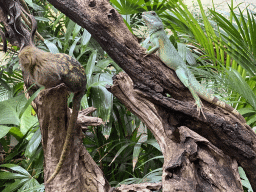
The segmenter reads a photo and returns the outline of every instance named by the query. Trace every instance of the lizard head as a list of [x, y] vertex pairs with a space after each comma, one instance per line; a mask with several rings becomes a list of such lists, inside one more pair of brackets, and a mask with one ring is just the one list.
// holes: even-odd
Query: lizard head
[[142, 17], [146, 24], [148, 28], [150, 33], [152, 33], [159, 30], [164, 29], [164, 26], [161, 20], [158, 16], [154, 11], [147, 11], [149, 12], [144, 12], [142, 13]]

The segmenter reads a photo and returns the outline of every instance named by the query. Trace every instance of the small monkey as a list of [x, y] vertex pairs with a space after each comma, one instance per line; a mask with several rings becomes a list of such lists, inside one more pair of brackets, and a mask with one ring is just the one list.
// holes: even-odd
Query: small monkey
[[69, 121], [66, 138], [63, 147], [60, 159], [54, 172], [51, 176], [46, 182], [46, 184], [50, 182], [59, 172], [63, 164], [65, 157], [67, 153], [72, 131], [75, 126], [77, 119], [78, 114], [81, 100], [86, 90], [86, 82], [87, 84], [86, 75], [84, 69], [78, 61], [68, 55], [59, 53], [57, 54], [46, 52], [37, 48], [33, 45], [28, 45], [21, 50], [19, 54], [19, 61], [23, 70], [27, 71], [31, 77], [37, 84], [41, 86], [45, 86], [46, 89], [54, 87], [62, 83], [64, 83], [69, 90], [69, 91], [74, 92], [73, 105], [73, 109], [71, 117]]
[[[69, 90], [74, 93], [73, 104], [73, 111], [68, 124], [67, 133], [61, 154], [60, 159], [54, 172], [46, 182], [47, 185], [59, 172], [66, 156], [71, 137], [72, 131], [76, 124], [78, 114], [82, 97], [85, 94], [87, 81], [85, 71], [81, 64], [69, 55], [63, 54], [53, 54], [39, 49], [33, 44], [34, 37], [37, 27], [37, 23], [33, 15], [27, 13], [19, 3], [20, 2], [13, 1], [10, 5], [8, 12], [7, 12], [9, 19], [4, 17], [5, 11], [1, 16], [0, 21], [2, 21], [6, 29], [6, 35], [0, 28], [0, 34], [4, 42], [4, 49], [6, 52], [6, 42], [5, 38], [7, 37], [15, 41], [20, 46], [19, 61], [22, 68], [37, 84], [46, 88], [51, 88], [64, 83]], [[24, 12], [31, 20], [31, 31], [30, 33], [23, 23], [20, 17], [23, 15]]]

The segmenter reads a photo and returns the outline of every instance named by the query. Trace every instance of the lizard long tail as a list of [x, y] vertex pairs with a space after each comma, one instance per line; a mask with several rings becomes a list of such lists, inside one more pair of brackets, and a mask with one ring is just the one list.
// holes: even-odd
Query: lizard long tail
[[246, 123], [246, 122], [243, 116], [235, 109], [229, 105], [222, 101], [217, 98], [207, 91], [207, 89], [200, 84], [195, 78], [193, 74], [190, 71], [189, 74], [190, 72], [189, 76], [190, 76], [189, 78], [191, 82], [193, 88], [199, 96], [201, 98], [209, 102], [226, 110], [234, 114], [242, 123]]

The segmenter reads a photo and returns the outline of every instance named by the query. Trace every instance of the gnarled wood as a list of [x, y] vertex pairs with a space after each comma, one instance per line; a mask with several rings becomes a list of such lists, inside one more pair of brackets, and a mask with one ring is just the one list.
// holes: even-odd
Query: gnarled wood
[[[66, 134], [68, 123], [67, 116], [67, 100], [68, 92], [65, 86], [59, 86], [55, 88], [43, 90], [38, 96], [35, 102], [37, 106], [37, 113], [41, 130], [44, 153], [44, 167], [45, 181], [50, 177], [56, 166], [59, 160]], [[69, 150], [68, 149], [68, 154], [58, 175], [50, 183], [45, 186], [46, 191], [88, 191], [88, 192], [95, 191], [103, 192], [109, 190], [109, 184], [105, 179], [101, 170], [93, 160], [85, 148], [82, 141], [83, 135], [81, 128], [78, 123], [76, 128], [73, 132]], [[83, 111], [84, 116], [89, 114], [96, 110], [91, 106]], [[100, 118], [98, 121], [103, 122]]]
[[[207, 119], [199, 117], [195, 106], [193, 98], [188, 90], [181, 83], [173, 71], [165, 65], [155, 55], [143, 57], [145, 50], [141, 47], [125, 25], [121, 16], [109, 3], [107, 0], [71, 0], [67, 1], [59, 0], [49, 0], [50, 3], [77, 23], [89, 31], [102, 47], [111, 57], [130, 77], [134, 83], [135, 88], [141, 90], [147, 99], [160, 107], [167, 109], [166, 119], [170, 120], [166, 123], [174, 122], [179, 126], [186, 126], [193, 130], [210, 141], [214, 145], [224, 151], [225, 154], [235, 158], [244, 169], [253, 188], [256, 192], [256, 176], [255, 172], [256, 164], [256, 134], [251, 130], [249, 126], [244, 125], [233, 115], [220, 108], [203, 101], [204, 105], [204, 112]], [[166, 93], [170, 94], [172, 98], [166, 97]]]
[[237, 162], [231, 158], [209, 142], [209, 141], [188, 128], [184, 126], [179, 126], [179, 122], [169, 114], [169, 109], [166, 109], [149, 101], [141, 91], [134, 89], [133, 83], [127, 74], [121, 73], [116, 76], [113, 86], [107, 88], [123, 103], [147, 125], [156, 138], [160, 146], [164, 156], [164, 162], [162, 180], [163, 191], [169, 192], [180, 191], [238, 191], [243, 191], [238, 172], [237, 173], [238, 166]]
[[123, 185], [119, 186], [121, 187], [116, 188], [109, 192], [137, 192], [135, 191], [143, 192], [147, 192], [158, 191], [162, 188], [162, 184], [160, 183], [143, 183], [139, 184]]
[[[202, 117], [198, 117], [193, 98], [189, 92], [181, 83], [173, 71], [166, 66], [155, 56], [144, 57], [144, 49], [140, 47], [137, 41], [132, 35], [125, 25], [122, 18], [107, 0], [49, 0], [49, 2], [72, 19], [72, 20], [88, 30], [104, 49], [125, 71], [131, 78], [133, 82], [132, 89], [129, 93], [132, 99], [137, 94], [141, 96], [135, 99], [143, 98], [144, 104], [150, 107], [148, 113], [154, 114], [158, 119], [159, 125], [152, 122], [155, 127], [153, 131], [157, 139], [164, 138], [165, 143], [159, 143], [165, 155], [170, 153], [167, 152], [174, 147], [178, 147], [182, 146], [189, 150], [189, 145], [193, 145], [193, 149], [185, 157], [184, 164], [177, 164], [179, 168], [178, 173], [183, 168], [190, 168], [182, 166], [188, 163], [194, 164], [194, 160], [186, 157], [194, 157], [194, 150], [198, 153], [195, 159], [202, 159], [199, 153], [205, 151], [200, 148], [207, 148], [207, 153], [211, 157], [217, 149], [211, 150], [212, 148], [208, 141], [205, 141], [188, 131], [183, 131], [188, 127], [207, 139], [226, 154], [235, 158], [244, 169], [254, 190], [256, 191], [256, 176], [255, 172], [256, 164], [256, 136], [248, 126], [242, 124], [236, 117], [222, 109], [221, 109], [204, 101], [204, 112], [207, 119]], [[91, 173], [90, 177], [83, 175], [84, 181], [89, 181], [92, 185], [91, 191], [97, 190], [108, 189], [107, 183], [104, 179], [100, 170], [91, 161], [89, 156], [85, 165], [90, 165], [85, 171]], [[50, 137], [50, 140], [44, 139], [43, 144], [46, 148], [52, 140], [61, 139], [57, 134], [56, 139], [51, 138], [48, 131], [51, 131], [54, 135], [56, 128], [56, 122], [49, 122], [50, 117], [55, 115], [56, 112], [65, 107], [57, 109], [39, 117], [46, 119], [45, 123], [52, 123], [53, 130], [45, 129], [42, 135], [46, 138]], [[164, 170], [167, 170], [167, 176], [171, 178], [177, 173], [174, 164], [171, 160], [171, 156], [167, 155], [165, 159], [169, 160], [169, 164], [165, 162]], [[77, 169], [77, 156], [75, 156], [75, 162], [71, 161], [68, 169], [73, 171], [72, 174], [81, 175], [80, 170]], [[135, 102], [127, 99], [127, 101], [123, 100], [124, 104], [131, 108], [132, 111], [137, 114], [139, 110], [135, 108], [139, 101]], [[62, 185], [61, 191], [63, 191], [63, 184], [76, 186], [74, 184], [58, 178], [59, 185]], [[124, 89], [118, 88], [119, 90], [111, 92], [118, 97]], [[149, 123], [150, 115], [144, 114], [145, 117], [140, 117]], [[217, 179], [209, 177], [213, 182], [220, 190]], [[0, 8], [3, 4], [7, 4], [11, 1], [0, 0]], [[62, 134], [61, 138], [64, 138], [65, 132], [65, 128], [61, 129]], [[78, 150], [83, 155], [87, 153], [84, 150], [80, 151], [79, 148], [73, 148]], [[76, 147], [80, 146], [81, 141], [73, 144]], [[80, 137], [77, 131], [77, 136], [73, 139], [77, 141]], [[236, 174], [229, 169], [230, 173], [233, 173], [233, 178], [236, 179]], [[46, 163], [50, 166], [52, 160], [48, 159]], [[230, 158], [229, 162], [236, 168], [235, 164]], [[194, 178], [187, 175], [190, 181], [195, 181]], [[239, 189], [239, 185], [236, 181], [233, 185]], [[214, 165], [216, 169], [219, 165], [217, 161]], [[46, 166], [46, 175], [50, 174], [48, 169]], [[166, 93], [170, 94], [172, 98], [166, 97]], [[219, 151], [218, 156], [225, 158]], [[126, 78], [123, 78], [124, 81], [131, 81]], [[54, 154], [50, 151], [45, 151], [49, 154]], [[43, 114], [44, 110], [37, 109]], [[60, 117], [65, 120], [66, 115]], [[16, 39], [12, 36], [13, 43]], [[57, 156], [52, 162], [57, 161]], [[54, 95], [58, 98], [60, 94]], [[206, 170], [200, 173], [207, 173]], [[63, 100], [61, 104], [66, 104]], [[225, 186], [225, 182], [220, 186]], [[84, 188], [89, 187], [86, 184]], [[39, 101], [38, 105], [42, 105]], [[65, 127], [65, 123], [61, 125]], [[209, 161], [205, 161], [209, 165]], [[53, 189], [51, 185], [49, 188]]]

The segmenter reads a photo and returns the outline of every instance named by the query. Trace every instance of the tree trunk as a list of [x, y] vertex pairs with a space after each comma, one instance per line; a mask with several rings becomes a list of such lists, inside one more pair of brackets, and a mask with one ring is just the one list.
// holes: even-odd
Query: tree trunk
[[[156, 137], [164, 154], [163, 179], [163, 191], [243, 191], [237, 170], [237, 162], [243, 167], [255, 192], [256, 190], [256, 176], [255, 172], [256, 164], [256, 136], [250, 128], [242, 123], [233, 115], [225, 110], [203, 101], [203, 110], [206, 118], [199, 116], [192, 97], [188, 89], [183, 86], [173, 71], [160, 61], [156, 55], [145, 56], [145, 51], [126, 27], [120, 14], [111, 6], [107, 0], [47, 0], [54, 6], [84, 28], [88, 30], [110, 56], [127, 74], [122, 73], [116, 76], [113, 86], [107, 88], [127, 106], [130, 110], [141, 118]], [[64, 86], [45, 90], [39, 95], [36, 101], [37, 112], [43, 139], [43, 145], [45, 156], [45, 181], [49, 177], [56, 167], [65, 138], [68, 114], [67, 103], [67, 91]], [[82, 143], [81, 127], [77, 126], [73, 132], [69, 154], [60, 172], [54, 180], [46, 186], [46, 191], [109, 191], [109, 186], [102, 172], [87, 152]], [[148, 189], [159, 188], [159, 185], [145, 184], [142, 188]], [[123, 186], [111, 191], [128, 191], [127, 186]], [[0, 6], [7, 5], [6, 1], [0, 0]], [[132, 186], [131, 191], [140, 186]], [[26, 73], [23, 80], [27, 83]], [[167, 92], [172, 98], [166, 96]]]
[[[41, 91], [36, 100], [37, 111], [42, 137], [42, 143], [44, 151], [44, 176], [45, 183], [54, 171], [61, 155], [62, 149], [66, 136], [66, 132], [68, 125], [67, 116], [68, 118], [67, 100], [68, 92], [65, 86], [58, 86], [58, 87]], [[81, 191], [88, 192], [97, 191], [101, 192], [108, 191], [110, 187], [108, 183], [105, 179], [101, 170], [89, 154], [84, 146], [82, 141], [83, 135], [80, 124], [78, 124], [73, 132], [67, 156], [60, 171], [54, 179], [50, 183], [45, 186], [45, 191], [59, 191], [63, 192], [74, 191]], [[83, 119], [85, 115], [89, 114], [96, 110], [95, 108], [91, 107], [80, 112], [79, 116]], [[103, 122], [100, 119], [92, 117], [87, 117], [87, 122], [94, 119], [93, 125], [98, 120], [98, 125]], [[77, 120], [82, 123], [85, 121]]]
[[[228, 112], [207, 102], [203, 101], [204, 106], [203, 109], [206, 119], [198, 115], [196, 107], [194, 105], [194, 100], [188, 89], [183, 86], [174, 72], [161, 62], [159, 58], [154, 55], [143, 57], [145, 51], [130, 32], [124, 23], [120, 14], [111, 6], [107, 0], [71, 0], [67, 1], [59, 0], [49, 0], [50, 3], [77, 23], [89, 31], [102, 47], [109, 55], [129, 76], [133, 80], [134, 91], [138, 91], [145, 98], [156, 106], [155, 112], [164, 126], [164, 130], [169, 130], [165, 146], [171, 146], [171, 138], [175, 136], [177, 128], [184, 126], [189, 128], [207, 139], [214, 145], [220, 149], [227, 155], [237, 160], [239, 164], [243, 167], [254, 190], [256, 191], [256, 176], [255, 172], [256, 164], [256, 136], [249, 126], [242, 124], [235, 116]], [[157, 139], [159, 134], [167, 134], [158, 130], [154, 133]], [[116, 92], [114, 94], [117, 98], [120, 92]], [[166, 97], [166, 93], [170, 94], [172, 98]]]
[[209, 192], [218, 191], [243, 191], [239, 175], [237, 171], [238, 165], [236, 161], [225, 154], [219, 149], [210, 143], [209, 141], [185, 126], [180, 126], [175, 114], [170, 114], [169, 109], [160, 106], [148, 100], [144, 93], [135, 89], [132, 81], [127, 74], [121, 73], [116, 76], [113, 86], [108, 88], [123, 103], [135, 114], [140, 117], [154, 135], [160, 146], [164, 156], [164, 160], [162, 182], [163, 191], [169, 192], [180, 191], [205, 191]]

